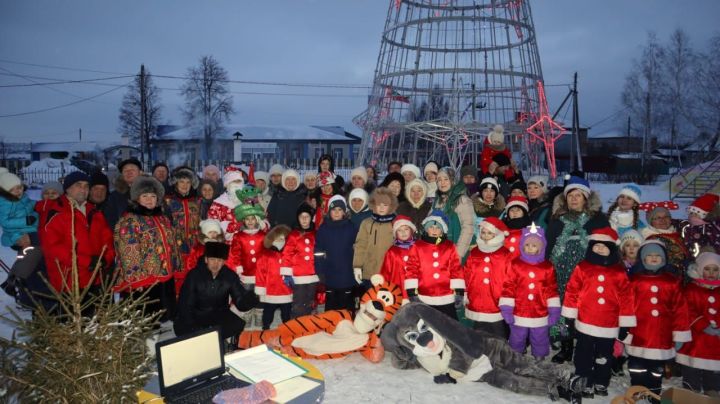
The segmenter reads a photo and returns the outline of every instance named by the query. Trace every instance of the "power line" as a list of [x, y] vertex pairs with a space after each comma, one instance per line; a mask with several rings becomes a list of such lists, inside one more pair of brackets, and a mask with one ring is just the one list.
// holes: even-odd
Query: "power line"
[[630, 107], [628, 106], [607, 116], [596, 122], [590, 125], [588, 125], [588, 128], [591, 128], [612, 118], [629, 109]]
[[109, 90], [99, 94], [89, 97], [78, 100], [73, 102], [60, 105], [39, 110], [25, 112], [21, 113], [2, 115], [0, 115], [0, 118], [14, 117], [27, 115], [45, 112], [66, 107], [74, 105], [82, 102], [89, 101], [117, 90], [125, 87], [131, 83], [126, 83]]
[[[125, 76], [120, 76], [101, 78], [88, 79], [72, 80], [45, 82], [25, 84], [1, 85], [0, 84], [0, 88], [30, 87], [38, 86], [42, 86], [64, 84], [82, 83], [112, 80], [134, 77], [133, 75], [127, 75]], [[15, 74], [15, 76], [23, 77], [25, 76]]]

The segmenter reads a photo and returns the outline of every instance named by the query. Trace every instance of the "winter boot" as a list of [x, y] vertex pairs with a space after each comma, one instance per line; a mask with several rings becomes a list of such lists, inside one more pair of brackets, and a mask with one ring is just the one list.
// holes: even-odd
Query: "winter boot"
[[607, 386], [599, 385], [596, 384], [594, 387], [594, 393], [595, 395], [604, 397], [608, 396], [608, 388]]
[[551, 358], [552, 362], [561, 364], [562, 363], [572, 360], [574, 345], [574, 341], [571, 339], [562, 341], [560, 351]]
[[612, 375], [615, 376], [624, 376], [625, 374], [623, 368], [624, 365], [627, 360], [627, 357], [623, 356], [619, 356], [621, 357], [618, 357], [613, 360], [612, 371]]
[[574, 375], [566, 383], [562, 383], [557, 386], [558, 397], [563, 399], [573, 404], [581, 404], [583, 395], [582, 394], [583, 389], [587, 382], [586, 378], [580, 376]]
[[593, 399], [595, 394], [595, 390], [594, 387], [590, 386], [584, 388], [581, 394], [583, 398], [586, 398]]

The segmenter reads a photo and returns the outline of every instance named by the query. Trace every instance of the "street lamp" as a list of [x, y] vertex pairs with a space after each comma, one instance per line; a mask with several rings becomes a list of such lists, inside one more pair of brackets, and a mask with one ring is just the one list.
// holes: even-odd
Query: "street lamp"
[[242, 143], [241, 145], [242, 140], [240, 139], [244, 136], [238, 131], [236, 131], [233, 135], [234, 138], [233, 143], [233, 148], [234, 152], [233, 159], [235, 163], [240, 164], [242, 159]]

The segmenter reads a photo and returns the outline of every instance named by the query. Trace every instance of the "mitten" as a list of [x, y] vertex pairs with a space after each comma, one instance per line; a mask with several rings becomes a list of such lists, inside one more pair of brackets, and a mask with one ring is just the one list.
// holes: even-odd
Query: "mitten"
[[713, 327], [709, 325], [704, 329], [704, 333], [708, 334], [709, 335], [720, 337], [720, 328], [713, 328]]
[[356, 283], [361, 284], [362, 282], [362, 269], [360, 268], [354, 268], [353, 271], [353, 273]]
[[625, 340], [627, 338], [629, 330], [627, 327], [620, 327], [617, 339], [621, 341]]
[[684, 342], [675, 342], [675, 351], [679, 351], [682, 347], [684, 344]]
[[456, 310], [458, 310], [462, 308], [464, 304], [464, 289], [456, 289], [455, 291], [454, 302], [454, 306]]
[[505, 322], [510, 325], [513, 325], [515, 321], [513, 311], [514, 313], [514, 308], [513, 306], [503, 305], [499, 306], [499, 307], [501, 315]]
[[614, 341], [613, 351], [613, 355], [615, 358], [619, 358], [623, 353], [624, 349], [624, 345], [621, 341], [617, 340]]
[[286, 286], [292, 289], [293, 287], [294, 289], [295, 284], [294, 280], [292, 276], [283, 276], [283, 281]]
[[419, 299], [417, 289], [409, 289], [407, 290], [408, 300], [411, 302], [419, 302]]
[[548, 310], [548, 325], [552, 326], [556, 324], [559, 320], [561, 315], [561, 308], [559, 307], [549, 307]]
[[103, 263], [98, 256], [92, 256], [91, 259], [89, 269], [92, 273], [95, 269], [97, 265], [98, 266], [98, 270], [102, 272], [103, 267]]
[[26, 224], [27, 226], [31, 226], [37, 221], [37, 217], [30, 215], [28, 216], [26, 216]]

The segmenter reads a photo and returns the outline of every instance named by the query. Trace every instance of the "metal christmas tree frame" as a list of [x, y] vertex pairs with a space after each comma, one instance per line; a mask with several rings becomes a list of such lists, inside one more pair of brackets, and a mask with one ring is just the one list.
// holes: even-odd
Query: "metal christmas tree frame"
[[523, 148], [524, 166], [539, 165], [538, 155], [544, 154], [532, 136], [526, 136], [526, 129], [535, 122], [540, 113], [537, 83], [543, 80], [530, 6], [526, 0], [391, 0], [389, 6], [367, 110], [355, 118], [355, 122], [364, 129], [360, 160], [381, 165], [393, 160], [422, 164], [431, 158], [457, 168], [465, 161], [476, 164], [487, 133], [497, 124], [505, 126], [506, 142]]

